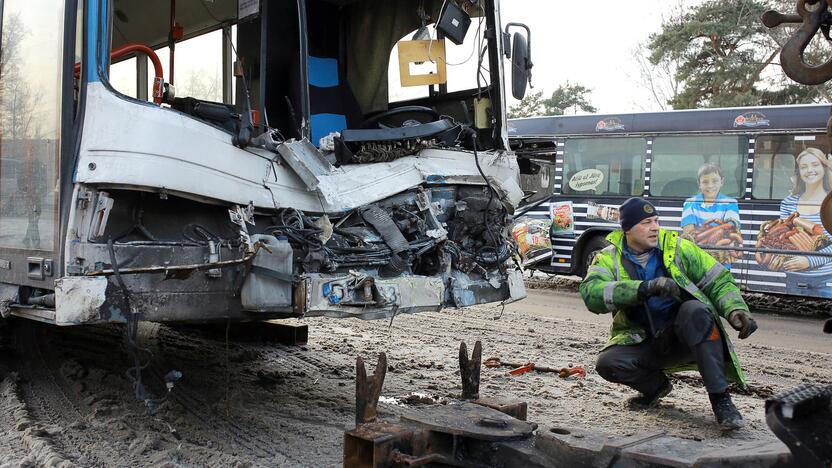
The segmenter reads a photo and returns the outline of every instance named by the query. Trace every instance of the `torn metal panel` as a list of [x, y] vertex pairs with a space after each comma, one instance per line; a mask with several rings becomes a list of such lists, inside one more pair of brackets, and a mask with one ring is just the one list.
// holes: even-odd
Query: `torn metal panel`
[[320, 151], [306, 139], [298, 141], [294, 140], [282, 144], [278, 146], [278, 152], [289, 167], [300, 177], [310, 190], [317, 190], [321, 177], [331, 174], [335, 169], [329, 161], [323, 157]]
[[[414, 156], [404, 157], [391, 162], [362, 165], [345, 166], [327, 175], [319, 177], [317, 181], [317, 188], [328, 211], [344, 211], [389, 197], [422, 184], [439, 184], [486, 185], [476, 166], [473, 152], [455, 149], [427, 149]], [[498, 193], [499, 197], [511, 212], [519, 203], [523, 195], [517, 176], [517, 164], [513, 154], [501, 152], [479, 152], [478, 157], [483, 170]]]
[[[276, 119], [253, 122], [250, 99], [238, 100], [237, 106], [176, 95], [157, 73], [152, 103], [122, 95], [108, 85], [106, 70], [91, 69], [84, 86], [82, 137], [69, 156], [78, 156], [69, 177], [61, 177], [59, 204], [70, 212], [61, 215], [60, 247], [53, 250], [64, 268], [47, 269], [55, 275], [106, 277], [105, 301], [78, 309], [69, 288], [60, 304], [77, 309], [60, 318], [68, 322], [124, 322], [127, 317], [153, 321], [263, 320], [278, 317], [312, 315], [378, 318], [460, 304], [497, 302], [512, 298], [506, 274], [513, 248], [508, 222], [522, 195], [517, 180], [518, 164], [504, 137], [501, 34], [489, 34], [483, 40], [489, 41], [490, 82], [496, 84], [486, 100], [463, 91], [460, 105], [438, 111], [435, 102], [425, 106], [394, 106], [381, 114], [362, 114], [368, 109], [324, 109], [309, 88], [322, 84], [315, 78], [266, 83], [259, 96], [269, 102], [285, 100]], [[261, 18], [264, 29], [273, 32], [298, 21], [300, 36], [273, 35], [263, 40], [292, 40], [274, 54], [261, 55], [261, 70], [281, 70], [287, 63], [305, 71], [309, 55], [301, 40], [320, 33], [345, 40], [344, 31], [372, 31], [341, 20], [345, 14], [360, 23], [378, 16], [378, 7], [339, 0], [344, 9], [303, 9], [303, 2], [289, 2]], [[469, 2], [466, 14], [481, 18], [492, 31], [500, 31], [498, 4]], [[54, 307], [53, 284], [40, 274], [33, 297], [25, 301], [34, 308]], [[397, 32], [386, 39], [369, 41], [380, 50], [357, 47], [349, 60], [366, 56], [385, 60]], [[89, 28], [89, 44], [100, 44], [102, 57], [113, 51], [97, 35], [112, 19], [106, 16], [96, 19], [103, 28]], [[247, 56], [257, 56], [262, 42], [253, 39], [243, 45]], [[402, 7], [386, 16], [404, 15], [416, 23], [412, 7]], [[378, 69], [377, 83], [386, 83], [386, 69]], [[254, 38], [259, 26], [241, 24]], [[331, 110], [339, 112], [319, 121], [316, 117]], [[340, 48], [366, 43], [347, 40]], [[463, 297], [453, 300], [452, 283]], [[441, 7], [441, 1], [432, 1], [431, 12]]]
[[28, 306], [12, 305], [10, 311], [11, 315], [53, 325], [55, 324], [55, 312], [54, 310]]
[[[411, 313], [425, 311], [436, 311], [441, 310], [444, 286], [440, 278], [421, 276], [405, 276], [387, 279], [375, 278], [370, 297], [365, 296], [363, 285], [356, 282], [356, 277], [349, 275], [342, 276], [320, 275], [307, 275], [306, 282], [306, 316], [353, 317], [365, 319], [375, 319], [387, 317], [400, 313]], [[354, 299], [361, 296], [369, 300], [362, 302]], [[353, 303], [357, 305], [344, 305]]]
[[107, 298], [106, 292], [108, 281], [106, 277], [97, 277], [76, 276], [62, 278], [56, 281], [55, 297], [56, 305], [55, 324], [60, 325], [75, 325], [83, 323], [98, 321], [102, 319], [102, 310]]
[[507, 280], [509, 291], [509, 299], [503, 302], [507, 304], [518, 301], [527, 297], [523, 276], [523, 272], [520, 270], [515, 270], [508, 272]]
[[[254, 206], [261, 209], [274, 209], [277, 202], [291, 201], [291, 207], [310, 212], [342, 213], [386, 198], [423, 184], [446, 183], [481, 185], [485, 184], [475, 164], [473, 152], [460, 149], [427, 149], [391, 162], [333, 167], [320, 152], [307, 141], [298, 141], [282, 144], [278, 150], [285, 164], [273, 164], [275, 154], [260, 148], [241, 149], [233, 146], [226, 133], [192, 119], [151, 106], [137, 106], [117, 97], [97, 83], [91, 83], [87, 89], [88, 109], [85, 119], [85, 130], [80, 152], [76, 182], [84, 184], [104, 184], [115, 187], [140, 187], [198, 199]], [[519, 182], [515, 180], [519, 171], [514, 153], [500, 151], [479, 151], [478, 157], [482, 170], [508, 195], [505, 202], [514, 207]], [[143, 132], [122, 132], [122, 128], [141, 128]], [[175, 149], [184, 147], [191, 149], [184, 152]]]
[[[494, 272], [489, 279], [475, 279], [461, 271], [453, 271], [450, 276], [450, 285], [449, 290], [451, 302], [455, 307], [459, 308], [499, 301], [504, 301], [508, 303], [524, 298], [526, 294], [521, 271], [507, 271], [507, 281], [495, 276]], [[515, 294], [514, 298], [509, 294]]]
[[515, 208], [518, 207], [521, 201], [524, 196], [524, 192], [517, 181], [516, 176], [511, 175], [504, 178], [500, 178], [496, 176], [487, 176], [492, 188], [495, 190], [498, 197], [503, 203], [510, 215], [513, 214]]
[[252, 260], [241, 291], [241, 302], [244, 310], [254, 312], [267, 312], [284, 310], [292, 305], [292, 280], [293, 251], [288, 241], [279, 239], [269, 235], [254, 235], [250, 237], [253, 242], [259, 242], [266, 246]]
[[[115, 237], [114, 250], [120, 271], [131, 294], [131, 305], [150, 321], [253, 319], [320, 315], [374, 319], [405, 313], [517, 300], [525, 295], [520, 273], [506, 269], [511, 252], [504, 208], [486, 186], [441, 185], [405, 191], [340, 216], [315, 215], [292, 207], [264, 212], [238, 206], [231, 209], [116, 190], [108, 192], [115, 201], [103, 238]], [[91, 321], [123, 321], [124, 314], [120, 288], [114, 286], [112, 262], [107, 243], [87, 241], [86, 235], [67, 243], [68, 271], [75, 275], [105, 275], [110, 282], [108, 301], [98, 316], [89, 317]], [[76, 234], [93, 221], [80, 212], [93, 212], [95, 191], [78, 201]], [[257, 241], [270, 247], [257, 255], [244, 253], [245, 248]], [[177, 212], [175, 223], [158, 213]], [[237, 222], [232, 226], [227, 219], [232, 212]], [[79, 209], [89, 199], [87, 210]]]

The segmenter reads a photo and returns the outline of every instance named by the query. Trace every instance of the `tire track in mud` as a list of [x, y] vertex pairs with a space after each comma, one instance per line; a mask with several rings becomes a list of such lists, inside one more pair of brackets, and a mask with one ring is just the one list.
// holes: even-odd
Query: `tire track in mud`
[[[19, 336], [17, 363], [23, 377], [22, 398], [31, 414], [38, 434], [45, 434], [62, 458], [80, 466], [184, 466], [250, 466], [252, 462], [200, 445], [183, 445], [170, 431], [163, 412], [154, 416], [148, 415], [140, 402], [136, 400], [124, 371], [131, 365], [123, 350], [124, 342], [123, 327], [75, 327], [67, 329], [24, 322], [21, 328], [38, 327], [34, 336]], [[36, 466], [45, 466], [42, 455]]]
[[[237, 452], [241, 448], [246, 451], [246, 455], [262, 459], [273, 459], [279, 456], [284, 457], [287, 462], [292, 458], [276, 450], [272, 441], [267, 440], [249, 430], [242, 427], [232, 419], [223, 417], [212, 410], [212, 406], [204, 397], [204, 388], [200, 390], [191, 388], [189, 370], [182, 370], [184, 378], [176, 383], [175, 387], [168, 397], [171, 402], [176, 402], [189, 415], [196, 420], [196, 424], [189, 424], [184, 427], [174, 427], [180, 435], [190, 442], [207, 447], [209, 441], [221, 451]], [[172, 369], [187, 369], [171, 363], [171, 357], [175, 355], [181, 358], [183, 353], [203, 351], [206, 355], [215, 353], [207, 353], [207, 344], [200, 348], [198, 343], [191, 345], [191, 338], [177, 333], [172, 337], [168, 336], [168, 330], [157, 324], [142, 324], [140, 331], [142, 344], [154, 351], [148, 369], [159, 381], [164, 380], [164, 375]]]
[[87, 423], [86, 416], [93, 413], [93, 409], [83, 401], [83, 397], [73, 390], [56, 364], [61, 361], [44, 350], [44, 342], [50, 335], [42, 324], [20, 320], [15, 326], [16, 362], [20, 377], [20, 395], [32, 420], [30, 428], [44, 439], [45, 443], [29, 449], [34, 449], [30, 456], [42, 460], [44, 453], [55, 461], [56, 453], [49, 454], [49, 445], [67, 461], [81, 465], [108, 466], [124, 465], [125, 458], [112, 448], [110, 435]]
[[[311, 363], [276, 345], [249, 345], [233, 342], [233, 353], [241, 356], [245, 362], [239, 367], [239, 356], [230, 363], [229, 373], [235, 377], [234, 389], [225, 389], [225, 343], [209, 338], [195, 338], [166, 327], [150, 328], [145, 337], [155, 350], [150, 369], [159, 380], [169, 370], [175, 368], [182, 370], [185, 377], [177, 384], [170, 396], [171, 401], [181, 405], [182, 409], [199, 423], [176, 429], [187, 439], [202, 444], [209, 440], [221, 449], [234, 450], [235, 446], [242, 449], [246, 455], [268, 465], [304, 465], [304, 459], [286, 450], [286, 448], [308, 445], [309, 435], [326, 429], [339, 438], [345, 427], [325, 420], [307, 416], [304, 406], [315, 405], [314, 401], [300, 402], [301, 411], [293, 411], [282, 407], [280, 398], [295, 397], [290, 393], [272, 393], [259, 390], [255, 381], [246, 380], [245, 375], [256, 377], [258, 371], [251, 368], [261, 361], [279, 369], [303, 367], [307, 371], [305, 375], [319, 372], [319, 363]], [[223, 388], [230, 393], [239, 391], [254, 394], [261, 410], [256, 413], [259, 418], [251, 418], [250, 408], [216, 391]], [[189, 382], [189, 375], [203, 381], [214, 382], [213, 395], [197, 382]]]

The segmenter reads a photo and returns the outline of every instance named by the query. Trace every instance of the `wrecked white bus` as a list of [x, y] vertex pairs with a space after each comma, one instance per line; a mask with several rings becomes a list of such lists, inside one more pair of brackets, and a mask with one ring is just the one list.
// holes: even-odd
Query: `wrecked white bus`
[[[283, 317], [320, 316], [372, 318], [523, 298], [522, 276], [511, 264], [513, 245], [508, 228], [512, 212], [522, 199], [516, 160], [508, 148], [505, 116], [504, 61], [512, 66], [514, 95], [522, 96], [531, 69], [527, 36], [502, 30], [498, 0], [306, 0], [271, 2], [235, 0], [6, 0], [1, 2], [0, 135], [0, 312], [62, 325], [126, 321], [132, 317], [150, 321], [258, 320]], [[210, 92], [196, 91], [182, 70], [199, 60], [217, 60], [220, 68]], [[111, 79], [117, 68], [136, 82], [120, 90]], [[406, 100], [391, 101], [390, 83], [402, 88]], [[190, 41], [208, 37], [210, 45], [189, 48]]]

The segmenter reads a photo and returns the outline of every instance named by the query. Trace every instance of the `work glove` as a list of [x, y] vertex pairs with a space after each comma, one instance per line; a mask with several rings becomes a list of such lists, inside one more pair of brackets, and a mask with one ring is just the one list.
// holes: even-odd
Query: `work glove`
[[638, 292], [639, 298], [643, 300], [654, 296], [669, 297], [673, 297], [678, 299], [681, 295], [679, 287], [672, 278], [666, 277], [660, 277], [648, 281], [644, 281], [639, 285]]
[[757, 330], [758, 327], [755, 320], [750, 317], [747, 312], [740, 310], [734, 310], [728, 314], [728, 321], [732, 327], [739, 332], [738, 338], [745, 339]]

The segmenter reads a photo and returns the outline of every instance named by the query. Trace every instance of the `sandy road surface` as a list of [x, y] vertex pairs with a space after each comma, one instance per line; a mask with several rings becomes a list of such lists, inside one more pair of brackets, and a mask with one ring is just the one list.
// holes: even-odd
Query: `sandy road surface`
[[[753, 314], [760, 328], [749, 340], [741, 341], [732, 336], [732, 340], [735, 344], [738, 350], [753, 349], [754, 345], [769, 345], [785, 349], [828, 353], [832, 352], [832, 336], [822, 333], [823, 319], [771, 314], [770, 312]], [[511, 310], [527, 313], [531, 315], [583, 321], [608, 327], [611, 319], [610, 315], [596, 315], [587, 311], [579, 295], [568, 291], [556, 291], [539, 289], [530, 291], [528, 296], [525, 300], [506, 306]]]
[[734, 398], [749, 423], [747, 429], [725, 436], [714, 427], [704, 390], [698, 377], [676, 379], [674, 392], [656, 409], [645, 413], [627, 412], [623, 402], [632, 392], [601, 380], [592, 368], [594, 357], [606, 338], [609, 317], [597, 317], [585, 311], [574, 294], [530, 290], [529, 300], [506, 307], [483, 307], [399, 317], [392, 321], [309, 319], [310, 341], [306, 347], [290, 347], [254, 340], [225, 344], [224, 335], [154, 326], [143, 328], [143, 343], [154, 353], [144, 373], [146, 382], [157, 395], [162, 393], [161, 377], [172, 368], [185, 374], [156, 415], [148, 416], [135, 398], [125, 371], [130, 364], [119, 327], [54, 328], [28, 322], [17, 323], [0, 338], [0, 465], [165, 466], [339, 466], [342, 455], [342, 432], [353, 423], [355, 356], [362, 355], [374, 366], [376, 353], [386, 351], [389, 365], [380, 408], [383, 418], [415, 410], [425, 399], [409, 397], [415, 391], [439, 400], [456, 398], [461, 390], [457, 368], [458, 342], [482, 340], [485, 355], [558, 367], [569, 364], [586, 366], [589, 374], [585, 380], [563, 380], [554, 375], [534, 373], [508, 378], [501, 369], [483, 369], [481, 393], [488, 396], [517, 398], [529, 402], [529, 420], [551, 425], [576, 426], [620, 434], [660, 429], [681, 437], [716, 440], [730, 446], [737, 440], [773, 439], [763, 420], [763, 397], [805, 381], [832, 384], [832, 338], [819, 335], [820, 321], [760, 317], [761, 331], [748, 341], [735, 341], [753, 391]]

